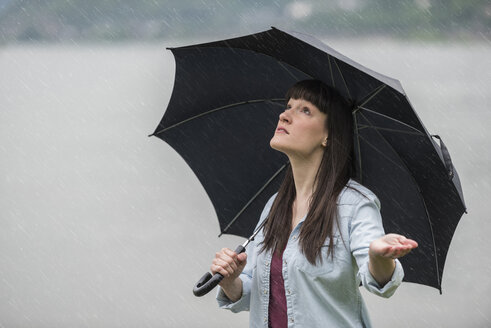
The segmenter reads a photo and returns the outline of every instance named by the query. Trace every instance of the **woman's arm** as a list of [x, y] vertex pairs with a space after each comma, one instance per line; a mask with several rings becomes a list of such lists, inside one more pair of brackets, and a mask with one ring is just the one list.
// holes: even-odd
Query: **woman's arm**
[[397, 234], [387, 234], [377, 239], [370, 243], [369, 254], [369, 270], [373, 277], [382, 288], [391, 278], [396, 266], [394, 259], [402, 257], [409, 253], [410, 251], [418, 246], [417, 242]]
[[237, 254], [233, 251], [227, 248], [225, 248], [216, 253], [211, 269], [212, 274], [219, 272], [224, 276], [223, 280], [219, 284], [222, 288], [228, 298], [233, 302], [235, 302], [241, 298], [243, 286], [242, 281], [239, 277], [245, 266], [247, 261], [247, 257], [246, 253]]
[[[351, 254], [355, 257], [359, 270], [356, 276], [367, 290], [376, 295], [386, 298], [392, 296], [395, 291], [402, 281], [404, 274], [402, 266], [397, 258], [406, 254], [396, 247], [392, 249], [393, 237], [398, 235], [390, 234], [386, 235], [383, 228], [382, 219], [380, 211], [380, 202], [376, 196], [371, 192], [366, 193], [368, 197], [364, 197], [355, 205], [349, 225], [350, 243]], [[396, 244], [399, 244], [399, 238], [396, 238]]]

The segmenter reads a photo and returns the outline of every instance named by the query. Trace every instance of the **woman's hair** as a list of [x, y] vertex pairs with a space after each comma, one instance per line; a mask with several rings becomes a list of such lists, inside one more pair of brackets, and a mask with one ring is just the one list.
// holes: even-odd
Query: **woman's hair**
[[[299, 243], [301, 250], [311, 264], [315, 264], [318, 258], [322, 263], [321, 248], [328, 237], [330, 237], [328, 255], [333, 256], [333, 232], [337, 215], [337, 199], [340, 193], [354, 173], [352, 105], [346, 100], [333, 88], [318, 80], [306, 80], [295, 83], [286, 93], [286, 103], [290, 98], [308, 100], [327, 115], [325, 126], [328, 132], [327, 146], [325, 147], [321, 162], [316, 174], [316, 181], [311, 199], [308, 214], [300, 230]], [[267, 250], [282, 251], [286, 245], [292, 228], [292, 205], [295, 199], [296, 192], [292, 170], [288, 164], [283, 182], [273, 203], [264, 230], [264, 239], [261, 251]]]

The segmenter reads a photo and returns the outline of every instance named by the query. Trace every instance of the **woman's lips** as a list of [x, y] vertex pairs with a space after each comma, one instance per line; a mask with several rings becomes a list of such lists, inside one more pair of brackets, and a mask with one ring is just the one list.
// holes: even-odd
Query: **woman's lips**
[[286, 129], [282, 127], [278, 127], [276, 130], [276, 132], [281, 133], [289, 134], [287, 130]]

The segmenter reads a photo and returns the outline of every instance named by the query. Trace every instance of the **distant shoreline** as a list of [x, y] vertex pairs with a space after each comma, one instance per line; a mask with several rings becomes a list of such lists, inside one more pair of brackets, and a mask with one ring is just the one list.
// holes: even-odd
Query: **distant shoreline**
[[[11, 46], [36, 45], [40, 46], [73, 45], [77, 45], [81, 46], [88, 45], [96, 45], [141, 44], [162, 44], [168, 47], [177, 47], [185, 45], [194, 44], [232, 38], [253, 33], [249, 33], [239, 34], [233, 33], [229, 35], [201, 35], [194, 37], [189, 36], [183, 37], [140, 39], [136, 38], [114, 39], [87, 38], [81, 39], [49, 39], [19, 40], [15, 39], [11, 40], [0, 40], [0, 47]], [[323, 33], [321, 34], [310, 34], [326, 43], [348, 41], [370, 42], [387, 41], [416, 44], [489, 44], [491, 47], [491, 39], [482, 34], [472, 35], [461, 35], [433, 38], [409, 37], [397, 36], [380, 34], [362, 35], [344, 35]]]

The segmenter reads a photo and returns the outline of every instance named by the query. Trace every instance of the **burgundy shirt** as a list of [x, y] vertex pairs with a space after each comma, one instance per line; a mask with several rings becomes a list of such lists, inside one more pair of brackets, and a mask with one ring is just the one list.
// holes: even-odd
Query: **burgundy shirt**
[[274, 252], [271, 262], [270, 279], [270, 288], [269, 311], [269, 327], [274, 328], [286, 328], [288, 324], [287, 321], [287, 309], [285, 291], [284, 286], [284, 282], [282, 274], [282, 260], [283, 250], [280, 255], [276, 253], [278, 252]]

